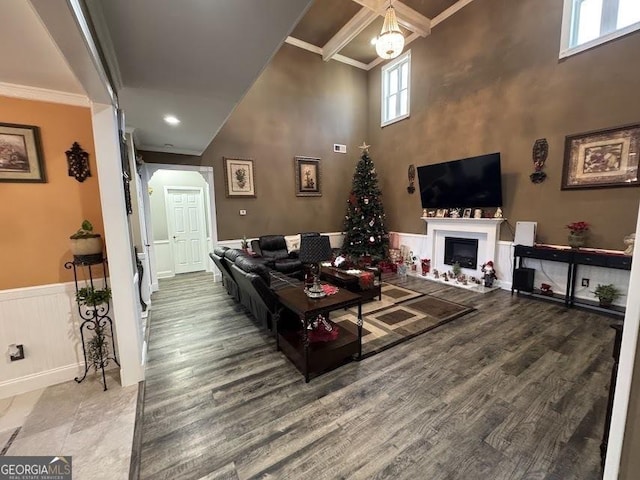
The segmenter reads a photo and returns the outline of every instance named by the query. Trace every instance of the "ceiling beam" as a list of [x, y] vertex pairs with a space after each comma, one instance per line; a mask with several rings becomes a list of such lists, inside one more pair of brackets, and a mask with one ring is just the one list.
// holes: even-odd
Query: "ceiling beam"
[[[308, 51], [323, 56], [323, 49], [307, 42], [305, 42], [296, 38], [290, 36], [286, 38], [285, 43], [289, 44]], [[332, 58], [333, 60], [359, 68], [363, 70], [368, 70], [368, 65], [364, 63], [348, 57], [339, 54], [335, 54]]]
[[332, 58], [350, 42], [355, 38], [369, 25], [378, 18], [378, 14], [370, 9], [363, 7], [360, 11], [345, 24], [322, 48], [324, 61], [328, 61]]
[[[424, 37], [430, 34], [431, 26], [431, 20], [400, 1], [395, 1], [393, 3], [398, 23], [402, 26], [413, 32], [417, 33], [421, 36]], [[389, 4], [386, 0], [352, 0], [359, 4], [382, 16], [384, 16]]]
[[431, 26], [434, 27], [438, 24], [445, 20], [456, 13], [464, 7], [472, 2], [474, 0], [460, 0], [435, 17], [433, 18]]

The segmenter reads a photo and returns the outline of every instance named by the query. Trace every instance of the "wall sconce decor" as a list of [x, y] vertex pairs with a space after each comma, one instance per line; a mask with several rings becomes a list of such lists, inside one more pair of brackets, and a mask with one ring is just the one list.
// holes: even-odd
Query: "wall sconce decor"
[[415, 179], [416, 170], [415, 169], [415, 165], [411, 164], [408, 169], [408, 173], [409, 185], [407, 188], [407, 190], [409, 194], [413, 194], [415, 191], [414, 183]]
[[535, 171], [530, 175], [530, 178], [533, 183], [542, 183], [546, 179], [547, 175], [542, 170], [548, 155], [549, 147], [547, 140], [544, 138], [535, 141], [532, 154], [534, 166]]
[[91, 176], [88, 159], [89, 155], [86, 151], [84, 151], [78, 143], [74, 142], [70, 150], [65, 151], [67, 157], [68, 165], [68, 175], [76, 178], [77, 181], [82, 182], [87, 178]]

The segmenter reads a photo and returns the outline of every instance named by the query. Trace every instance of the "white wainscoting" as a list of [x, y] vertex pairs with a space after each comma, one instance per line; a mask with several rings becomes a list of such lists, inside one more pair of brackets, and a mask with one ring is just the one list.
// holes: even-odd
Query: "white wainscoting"
[[[0, 291], [0, 365], [0, 399], [71, 380], [83, 371], [84, 365], [79, 329], [80, 322], [75, 301], [75, 291], [74, 284], [70, 282]], [[9, 361], [8, 344], [24, 344], [25, 359], [13, 362]]]
[[[580, 265], [577, 271], [575, 298], [597, 301], [592, 292], [598, 284], [613, 284], [623, 292], [627, 292], [629, 287], [630, 272], [628, 271]], [[535, 284], [537, 288], [542, 283], [547, 283], [551, 285], [554, 292], [562, 295], [566, 294], [567, 265], [562, 263], [529, 259], [523, 259], [523, 266], [535, 269]], [[513, 242], [507, 241], [498, 241], [497, 258], [493, 259], [498, 279], [495, 285], [510, 291], [513, 271]], [[423, 258], [429, 258], [427, 252], [427, 235], [422, 235], [397, 232], [391, 232], [399, 236], [399, 245], [407, 245], [416, 257]], [[625, 306], [627, 299], [626, 295], [614, 301], [614, 305]], [[581, 278], [588, 278], [590, 282], [590, 287], [581, 287]], [[480, 264], [492, 259], [479, 259]]]

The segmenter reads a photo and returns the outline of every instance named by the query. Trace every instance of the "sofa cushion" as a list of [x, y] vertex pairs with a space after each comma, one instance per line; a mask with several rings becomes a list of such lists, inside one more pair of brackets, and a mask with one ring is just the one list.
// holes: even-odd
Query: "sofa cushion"
[[219, 257], [223, 257], [226, 250], [229, 250], [229, 248], [225, 246], [218, 246], [214, 248], [213, 253]]
[[297, 235], [289, 235], [284, 237], [285, 239], [287, 251], [289, 254], [294, 251], [298, 251], [300, 247], [301, 237], [300, 233]]
[[236, 258], [240, 256], [241, 256], [245, 257], [249, 255], [244, 251], [239, 249], [227, 249], [224, 253], [224, 257], [230, 261], [230, 263], [234, 263]]
[[235, 259], [234, 264], [243, 271], [247, 273], [253, 273], [260, 276], [265, 282], [269, 287], [270, 281], [270, 273], [269, 269], [265, 266], [264, 261], [247, 256], [239, 256]]

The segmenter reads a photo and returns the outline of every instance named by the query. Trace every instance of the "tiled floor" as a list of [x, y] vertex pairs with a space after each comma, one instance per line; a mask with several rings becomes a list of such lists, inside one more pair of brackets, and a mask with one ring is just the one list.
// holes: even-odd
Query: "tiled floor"
[[73, 480], [94, 479], [128, 479], [138, 390], [137, 386], [120, 387], [117, 371], [108, 372], [108, 390], [104, 393], [97, 377], [91, 375], [81, 384], [72, 381], [9, 398], [0, 400], [0, 452], [4, 449], [18, 428], [18, 432], [5, 454], [11, 456], [36, 455], [50, 455], [73, 456]]

